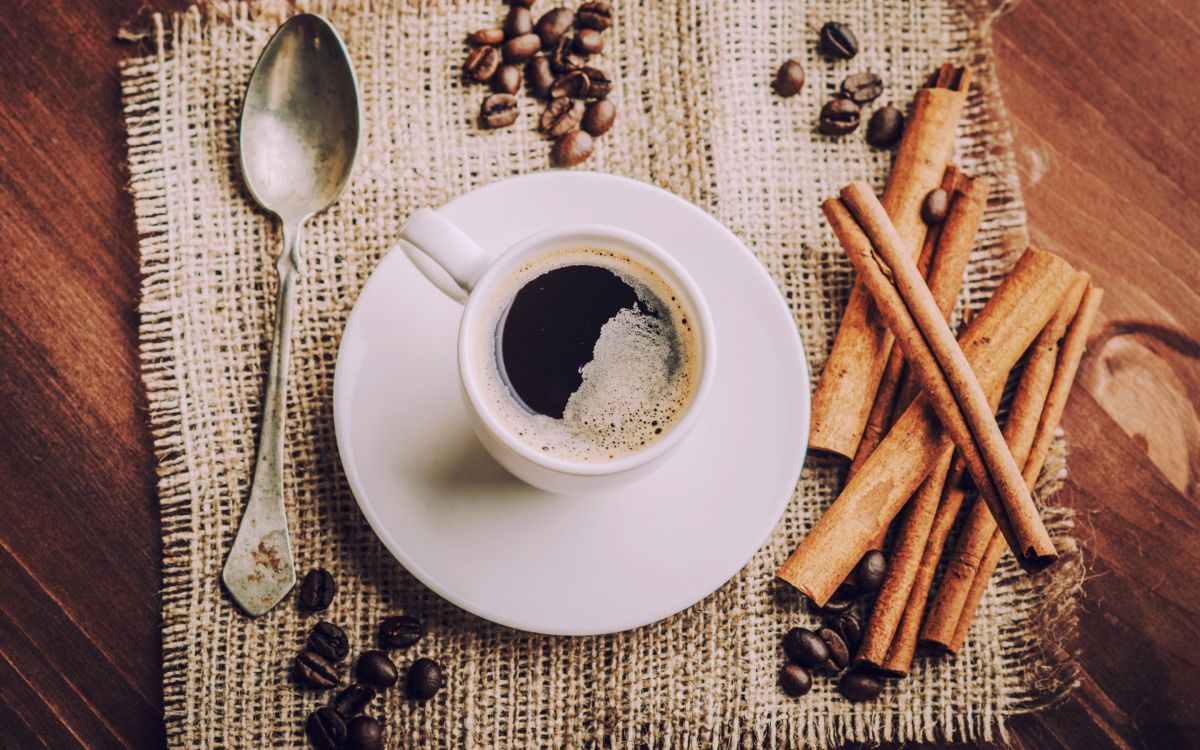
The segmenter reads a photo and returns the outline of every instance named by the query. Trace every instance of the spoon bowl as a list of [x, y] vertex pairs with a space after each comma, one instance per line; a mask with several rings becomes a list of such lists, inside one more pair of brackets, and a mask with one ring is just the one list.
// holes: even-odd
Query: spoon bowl
[[348, 53], [335, 29], [319, 15], [296, 15], [279, 28], [263, 50], [249, 82], [241, 112], [239, 127], [242, 172], [254, 200], [286, 222], [299, 221], [332, 205], [347, 182], [355, 159], [359, 137], [360, 117], [357, 83]]

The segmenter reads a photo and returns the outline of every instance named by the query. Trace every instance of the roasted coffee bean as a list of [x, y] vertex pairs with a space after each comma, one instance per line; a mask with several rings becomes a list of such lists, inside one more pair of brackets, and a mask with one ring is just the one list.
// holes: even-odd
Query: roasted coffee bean
[[783, 97], [790, 97], [798, 94], [801, 90], [805, 81], [805, 72], [801, 63], [793, 59], [789, 59], [782, 64], [778, 70], [772, 85], [776, 93]]
[[317, 623], [309, 634], [307, 642], [308, 648], [331, 662], [341, 662], [348, 654], [350, 649], [348, 638], [343, 630], [338, 626], [330, 622], [322, 621]]
[[531, 8], [535, 0], [507, 0], [507, 3], [511, 6], [519, 6], [527, 8]]
[[496, 73], [491, 80], [492, 89], [497, 93], [512, 94], [516, 94], [520, 87], [522, 76], [520, 67], [512, 64], [504, 64], [499, 67]]
[[529, 8], [518, 5], [510, 7], [503, 24], [503, 32], [506, 39], [510, 39], [531, 33], [533, 29], [533, 21], [531, 12]]
[[603, 36], [599, 31], [588, 29], [580, 29], [574, 38], [573, 47], [579, 54], [587, 56], [598, 54], [602, 52], [604, 47], [604, 40]]
[[480, 45], [497, 46], [503, 43], [505, 39], [505, 33], [503, 29], [497, 28], [488, 28], [475, 31], [468, 36], [468, 42], [473, 45], [480, 46]]
[[601, 1], [597, 2], [587, 2], [581, 5], [576, 12], [575, 22], [578, 27], [599, 30], [605, 30], [611, 26], [612, 18], [611, 6], [609, 2]]
[[433, 697], [443, 686], [445, 681], [444, 673], [440, 665], [431, 659], [424, 658], [416, 660], [409, 669], [406, 678], [406, 684], [407, 694], [412, 698], [419, 700], [426, 700]]
[[607, 75], [602, 71], [596, 68], [590, 67], [585, 67], [581, 69], [587, 76], [589, 83], [585, 98], [598, 99], [602, 99], [608, 96], [612, 89], [612, 84]]
[[371, 650], [360, 655], [356, 665], [355, 674], [358, 679], [374, 687], [383, 688], [389, 687], [397, 681], [398, 675], [397, 669], [389, 657], [381, 651]]
[[493, 129], [511, 126], [517, 118], [519, 112], [518, 101], [516, 97], [510, 94], [502, 93], [493, 93], [485, 98], [481, 106], [480, 119], [482, 126], [489, 129]]
[[381, 722], [371, 716], [360, 716], [351, 721], [348, 726], [345, 746], [346, 750], [383, 750], [384, 746], [383, 728]]
[[839, 634], [849, 650], [851, 657], [856, 653], [861, 642], [862, 634], [862, 626], [860, 620], [853, 613], [845, 612], [834, 617], [829, 621], [828, 626]]
[[819, 132], [826, 135], [840, 136], [854, 131], [859, 126], [860, 118], [860, 109], [858, 105], [848, 99], [832, 99], [824, 105], [820, 113], [818, 128]]
[[929, 192], [922, 203], [921, 212], [922, 219], [928, 224], [940, 224], [946, 217], [949, 207], [949, 195], [945, 189], [939, 187]]
[[298, 597], [298, 604], [303, 609], [311, 611], [322, 611], [329, 607], [336, 593], [337, 587], [333, 577], [326, 569], [318, 568], [308, 572], [302, 582]]
[[322, 707], [308, 715], [305, 726], [305, 730], [311, 744], [317, 750], [337, 750], [343, 747], [347, 736], [347, 728], [343, 719], [337, 712], [330, 708]]
[[554, 82], [555, 78], [549, 58], [542, 56], [533, 58], [527, 63], [525, 73], [529, 90], [535, 97], [544, 99], [548, 97], [550, 88]]
[[847, 699], [853, 702], [863, 702], [872, 700], [880, 695], [882, 688], [882, 682], [877, 676], [869, 671], [861, 669], [853, 669], [843, 674], [838, 683], [838, 689]]
[[307, 686], [318, 689], [326, 689], [334, 687], [340, 682], [340, 676], [336, 666], [324, 657], [312, 650], [306, 650], [299, 653], [295, 660], [295, 674], [300, 681]]
[[537, 34], [541, 40], [543, 47], [549, 49], [559, 42], [570, 29], [574, 21], [574, 12], [568, 8], [559, 7], [549, 11], [539, 18], [535, 28]]
[[841, 84], [840, 96], [861, 105], [871, 102], [881, 95], [884, 87], [882, 79], [876, 74], [871, 72], [865, 72], [848, 76]]
[[867, 128], [867, 142], [877, 148], [889, 148], [899, 141], [904, 131], [905, 119], [904, 115], [895, 107], [889, 105], [878, 109], [874, 112], [869, 120]]
[[551, 151], [551, 158], [554, 165], [562, 167], [569, 167], [577, 165], [589, 158], [594, 149], [594, 142], [592, 138], [586, 131], [576, 130], [566, 134], [555, 143]]
[[609, 131], [616, 120], [616, 106], [610, 99], [599, 99], [588, 104], [581, 123], [581, 128], [593, 136], [599, 136]]
[[564, 37], [549, 51], [548, 55], [552, 70], [558, 74], [566, 74], [583, 66], [585, 62], [583, 57], [571, 52], [571, 40]]
[[782, 646], [785, 653], [791, 661], [810, 669], [820, 668], [830, 656], [828, 648], [824, 641], [814, 632], [806, 628], [796, 627], [788, 631], [782, 640]]
[[393, 649], [410, 647], [419, 641], [423, 636], [425, 632], [423, 625], [416, 617], [403, 615], [386, 618], [381, 624], [378, 631], [378, 638], [381, 645], [385, 648]]
[[540, 42], [537, 35], [530, 33], [509, 39], [502, 47], [504, 61], [510, 62], [520, 62], [528, 59], [537, 53], [540, 49]]
[[808, 670], [798, 664], [788, 663], [781, 670], [779, 680], [780, 686], [789, 697], [800, 697], [809, 692], [812, 686], [812, 677]]
[[854, 572], [854, 583], [860, 591], [866, 593], [876, 592], [883, 584], [887, 573], [887, 559], [880, 550], [869, 550], [861, 559]]
[[828, 600], [824, 606], [817, 606], [814, 602], [809, 601], [809, 611], [823, 615], [829, 615], [845, 612], [853, 607], [855, 602], [854, 595], [843, 595], [836, 593]]
[[850, 655], [848, 646], [837, 631], [827, 627], [818, 629], [817, 634], [825, 643], [829, 651], [829, 661], [835, 667], [834, 672], [839, 671], [849, 665]]
[[557, 138], [577, 128], [582, 120], [586, 107], [584, 102], [566, 97], [559, 97], [551, 100], [549, 104], [542, 114], [539, 123], [539, 129], [550, 137]]
[[849, 59], [854, 57], [859, 50], [857, 38], [848, 26], [837, 22], [828, 22], [821, 27], [819, 35], [818, 49], [823, 55], [837, 59]]
[[588, 75], [582, 70], [574, 70], [558, 78], [551, 87], [549, 93], [552, 98], [569, 97], [582, 99], [588, 95], [590, 84]]
[[355, 682], [338, 693], [332, 705], [335, 710], [347, 720], [360, 713], [375, 695], [376, 691], [371, 687], [361, 682]]
[[467, 78], [479, 82], [489, 81], [500, 65], [502, 56], [499, 50], [493, 46], [480, 46], [471, 51], [464, 65], [464, 73]]

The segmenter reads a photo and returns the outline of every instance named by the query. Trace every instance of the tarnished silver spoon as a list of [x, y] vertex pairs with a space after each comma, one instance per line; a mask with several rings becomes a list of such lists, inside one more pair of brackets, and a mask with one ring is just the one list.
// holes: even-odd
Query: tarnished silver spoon
[[290, 336], [298, 276], [302, 272], [301, 229], [306, 219], [334, 204], [350, 176], [358, 148], [360, 128], [359, 90], [351, 61], [339, 35], [326, 19], [307, 13], [287, 20], [269, 40], [251, 75], [241, 110], [239, 130], [241, 172], [254, 199], [281, 222], [282, 247], [276, 260], [279, 282], [275, 323], [260, 438], [249, 499], [221, 577], [233, 600], [250, 615], [259, 616], [274, 607], [295, 585], [296, 576], [286, 518], [283, 483], [283, 443]]

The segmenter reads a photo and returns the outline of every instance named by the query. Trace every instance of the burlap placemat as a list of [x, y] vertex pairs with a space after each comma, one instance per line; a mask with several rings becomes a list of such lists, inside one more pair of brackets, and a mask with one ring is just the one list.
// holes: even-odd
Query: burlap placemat
[[[328, 618], [344, 625], [357, 645], [366, 646], [383, 616], [406, 611], [421, 616], [431, 631], [410, 656], [429, 655], [446, 665], [449, 687], [423, 707], [392, 691], [371, 706], [388, 724], [391, 747], [770, 746], [830, 745], [847, 740], [989, 739], [1000, 733], [1005, 718], [1046, 705], [1072, 684], [1070, 660], [1045, 632], [1070, 633], [1074, 622], [1074, 556], [1036, 583], [1004, 562], [957, 660], [920, 657], [909, 679], [889, 684], [877, 702], [852, 706], [823, 678], [803, 700], [788, 699], [776, 688], [780, 635], [790, 625], [814, 622], [772, 576], [836, 492], [837, 472], [809, 465], [774, 536], [733, 581], [682, 614], [632, 632], [597, 638], [549, 638], [496, 627], [454, 608], [415, 581], [392, 559], [362, 519], [340, 470], [332, 423], [331, 390], [338, 339], [356, 296], [408, 214], [499, 178], [547, 168], [547, 144], [535, 133], [531, 102], [515, 128], [485, 133], [474, 125], [482, 92], [459, 84], [464, 34], [501, 18], [501, 0], [416, 4], [382, 1], [319, 7], [342, 31], [356, 65], [364, 99], [365, 139], [354, 183], [334, 209], [310, 222], [306, 235], [307, 274], [300, 284], [288, 412], [287, 493], [297, 564], [331, 568], [341, 587]], [[257, 621], [244, 617], [222, 593], [217, 578], [246, 500], [255, 445], [276, 282], [270, 261], [279, 241], [272, 223], [246, 199], [236, 169], [236, 117], [250, 67], [287, 7], [213, 4], [124, 32], [144, 40], [144, 53], [122, 66], [129, 158], [142, 256], [141, 354], [159, 470], [164, 553], [162, 594], [165, 722], [171, 747], [300, 747], [303, 717], [329, 696], [302, 692], [289, 681], [289, 665], [312, 622], [289, 601]], [[991, 9], [936, 1], [619, 0], [603, 66], [613, 73], [619, 121], [586, 166], [659, 184], [713, 213], [753, 249], [786, 295], [816, 374], [823, 365], [853, 272], [820, 215], [819, 201], [853, 178], [883, 185], [892, 155], [866, 147], [861, 132], [835, 141], [814, 133], [815, 114], [846, 74], [870, 68], [885, 75], [884, 99], [905, 106], [923, 77], [944, 60], [971, 63], [977, 78], [958, 145], [958, 161], [969, 173], [990, 175], [995, 186], [963, 296], [966, 307], [980, 306], [1026, 242], [1023, 209], [988, 48], [985, 17]], [[818, 59], [808, 19], [847, 21], [857, 32], [864, 51], [850, 63]], [[809, 80], [798, 98], [772, 96], [768, 84], [779, 62], [793, 55], [804, 61]], [[1060, 549], [1071, 550], [1069, 515], [1058, 509], [1047, 512]], [[1061, 449], [1047, 474], [1062, 472]]]

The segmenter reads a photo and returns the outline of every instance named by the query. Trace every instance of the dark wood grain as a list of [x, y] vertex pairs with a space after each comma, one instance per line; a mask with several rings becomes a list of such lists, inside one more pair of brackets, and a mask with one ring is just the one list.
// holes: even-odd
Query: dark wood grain
[[[1191, 77], [1200, 40], [1200, 9], [1193, 0], [1127, 0], [1026, 2], [995, 25], [999, 68], [1014, 127], [1034, 240], [1090, 271], [1107, 290], [1101, 323], [1064, 418], [1073, 448], [1065, 501], [1079, 510], [1079, 534], [1090, 562], [1077, 642], [1082, 684], [1062, 706], [1012, 722], [1012, 744], [1024, 748], [1185, 747], [1200, 745], [1200, 476], [1200, 137], [1200, 100]], [[152, 458], [136, 359], [137, 248], [125, 177], [116, 63], [132, 51], [115, 40], [115, 30], [139, 12], [140, 0], [17, 1], [0, 29], [0, 365], [0, 748], [157, 747], [162, 745], [158, 598], [160, 544]]]

